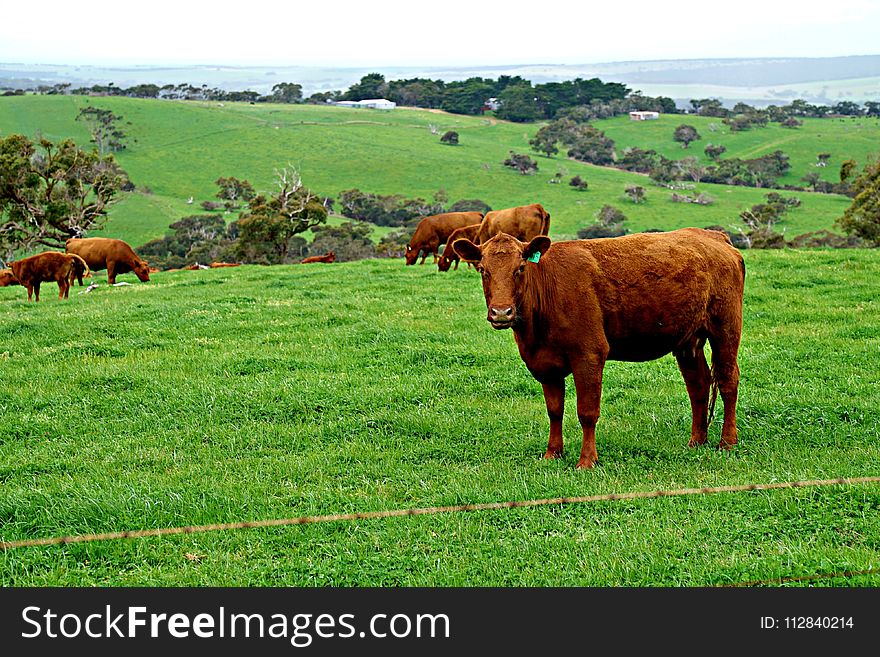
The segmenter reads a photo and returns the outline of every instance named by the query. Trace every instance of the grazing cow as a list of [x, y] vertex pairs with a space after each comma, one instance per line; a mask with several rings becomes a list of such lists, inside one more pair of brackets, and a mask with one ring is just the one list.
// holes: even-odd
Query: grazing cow
[[333, 263], [336, 257], [334, 251], [330, 251], [325, 254], [318, 256], [311, 256], [304, 258], [301, 262], [301, 264], [318, 263]]
[[0, 271], [0, 287], [12, 286], [15, 285], [20, 285], [18, 280], [13, 273], [11, 269], [4, 269]]
[[[737, 442], [736, 407], [739, 378], [737, 355], [741, 334], [745, 269], [742, 257], [722, 232], [690, 228], [670, 232], [554, 243], [542, 235], [526, 243], [502, 234], [479, 246], [467, 240], [457, 240], [453, 246], [463, 260], [475, 262], [482, 275], [489, 322], [496, 329], [512, 328], [522, 360], [542, 386], [551, 427], [545, 458], [557, 458], [563, 454], [562, 420], [566, 376], [573, 374], [577, 397], [577, 414], [584, 434], [578, 468], [591, 468], [597, 461], [595, 430], [599, 415], [602, 375], [606, 360], [647, 361], [673, 352], [684, 379], [692, 407], [691, 447], [707, 441], [710, 387], [713, 407], [719, 388], [724, 404], [724, 417], [719, 448], [730, 448]], [[708, 339], [712, 352], [712, 369], [708, 366], [702, 349]]]
[[[130, 246], [122, 240], [109, 238], [71, 238], [66, 241], [66, 252], [80, 255], [93, 271], [108, 269], [108, 283], [113, 286], [116, 282], [116, 276], [128, 272], [133, 272], [143, 282], [149, 281], [149, 264], [138, 257]], [[83, 284], [82, 277], [77, 276], [80, 286]]]
[[505, 233], [525, 242], [529, 241], [538, 235], [549, 235], [550, 214], [538, 203], [529, 205], [488, 212], [484, 218], [478, 236], [477, 244], [483, 244], [499, 233]]
[[89, 271], [88, 266], [79, 255], [49, 251], [9, 263], [14, 277], [26, 288], [28, 295], [28, 301], [32, 301], [35, 292], [35, 301], [39, 303], [40, 291], [41, 282], [56, 281], [59, 288], [59, 299], [67, 299], [75, 268], [79, 266], [86, 275]]
[[452, 247], [452, 245], [456, 239], [468, 239], [473, 241], [476, 237], [482, 224], [478, 223], [472, 225], [457, 229], [451, 234], [437, 263], [439, 271], [444, 272], [449, 270], [453, 262], [455, 263], [454, 269], [457, 270], [460, 258]]
[[439, 247], [445, 244], [453, 231], [459, 228], [482, 222], [483, 214], [479, 212], [452, 212], [428, 216], [421, 220], [406, 249], [405, 256], [406, 265], [414, 265], [421, 252], [423, 254], [420, 264], [424, 264], [428, 253], [433, 253], [435, 263], [437, 263]]

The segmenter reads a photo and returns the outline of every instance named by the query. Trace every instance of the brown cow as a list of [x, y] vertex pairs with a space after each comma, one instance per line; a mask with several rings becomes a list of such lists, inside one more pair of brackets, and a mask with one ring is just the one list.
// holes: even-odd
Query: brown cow
[[333, 263], [336, 257], [334, 251], [330, 251], [325, 254], [318, 256], [311, 256], [304, 258], [301, 262], [301, 264], [318, 263]]
[[12, 286], [16, 285], [20, 285], [18, 280], [13, 273], [11, 269], [4, 269], [0, 271], [0, 287]]
[[421, 220], [405, 252], [406, 265], [414, 265], [421, 252], [423, 254], [420, 264], [424, 264], [428, 253], [433, 253], [435, 263], [437, 263], [439, 247], [445, 244], [453, 231], [459, 228], [482, 222], [483, 214], [479, 212], [452, 212], [428, 216]]
[[84, 273], [88, 273], [88, 266], [79, 255], [49, 251], [9, 263], [16, 279], [26, 288], [28, 295], [28, 301], [32, 301], [32, 297], [35, 292], [35, 301], [39, 303], [40, 291], [41, 282], [56, 281], [59, 288], [59, 299], [68, 299], [73, 274], [76, 265], [81, 266]]
[[[71, 238], [66, 241], [66, 252], [80, 255], [92, 270], [99, 270], [108, 269], [108, 283], [113, 286], [116, 282], [116, 276], [128, 272], [133, 272], [143, 282], [149, 281], [149, 267], [147, 263], [139, 258], [128, 244], [122, 240], [109, 238]], [[76, 276], [81, 287], [83, 283], [81, 276]]]
[[[736, 411], [739, 377], [737, 355], [741, 334], [745, 269], [742, 257], [723, 233], [691, 228], [664, 233], [631, 235], [623, 237], [552, 243], [542, 235], [525, 244], [507, 235], [499, 235], [481, 246], [459, 239], [453, 245], [463, 260], [474, 261], [482, 275], [489, 321], [495, 329], [512, 328], [521, 356], [532, 375], [542, 384], [550, 425], [550, 435], [545, 458], [556, 458], [563, 454], [562, 425], [566, 376], [573, 373], [577, 397], [577, 413], [584, 434], [578, 468], [591, 468], [597, 461], [595, 429], [599, 414], [602, 374], [606, 360], [647, 361], [673, 352], [686, 384], [692, 408], [691, 447], [707, 442], [710, 388], [713, 406], [719, 388], [724, 402], [724, 417], [719, 448], [730, 448], [737, 442]], [[712, 349], [712, 370], [708, 367], [703, 350], [707, 338]]]
[[[217, 261], [209, 263], [209, 268], [219, 268], [236, 267], [240, 266], [240, 263], [236, 263], [218, 262]], [[152, 268], [151, 271], [152, 273]]]
[[457, 229], [451, 234], [437, 263], [439, 271], [444, 272], [449, 270], [453, 262], [455, 263], [454, 269], [457, 270], [460, 258], [451, 245], [453, 244], [456, 239], [465, 239], [474, 240], [478, 233], [482, 224], [478, 223], [472, 225]]
[[529, 241], [538, 235], [549, 235], [550, 214], [539, 203], [489, 212], [484, 216], [476, 244], [483, 244], [499, 233], [505, 233], [525, 242]]

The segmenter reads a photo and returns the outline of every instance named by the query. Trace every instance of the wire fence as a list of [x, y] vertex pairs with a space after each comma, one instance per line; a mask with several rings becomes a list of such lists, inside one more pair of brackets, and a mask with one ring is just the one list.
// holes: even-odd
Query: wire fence
[[[880, 483], [880, 475], [854, 478], [844, 478], [751, 484], [710, 487], [616, 493], [598, 495], [470, 504], [307, 516], [262, 520], [122, 531], [6, 541], [0, 542], [0, 551], [32, 547], [57, 545], [211, 532], [337, 522], [382, 519], [387, 518], [524, 508], [552, 505], [579, 504], [657, 498], [829, 486], [846, 486]], [[847, 577], [866, 574], [876, 574], [876, 569], [748, 582], [727, 586], [754, 586], [832, 577]]]

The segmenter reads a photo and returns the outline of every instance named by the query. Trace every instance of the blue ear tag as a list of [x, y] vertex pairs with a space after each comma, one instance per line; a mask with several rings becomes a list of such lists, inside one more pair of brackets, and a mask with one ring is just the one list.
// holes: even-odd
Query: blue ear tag
[[537, 251], [533, 254], [527, 259], [529, 262], [538, 263], [541, 256], [541, 251]]

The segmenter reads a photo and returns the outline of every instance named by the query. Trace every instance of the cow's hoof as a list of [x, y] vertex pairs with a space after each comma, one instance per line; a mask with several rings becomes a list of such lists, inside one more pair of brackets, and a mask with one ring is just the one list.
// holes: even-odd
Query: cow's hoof
[[576, 469], [580, 470], [584, 470], [591, 469], [596, 465], [597, 461], [593, 461], [582, 459], [577, 462]]
[[548, 449], [545, 453], [543, 457], [545, 459], [558, 459], [563, 457], [563, 450], [552, 450]]
[[722, 438], [718, 445], [718, 450], [731, 450], [735, 446], [737, 442], [736, 438], [726, 439], [722, 437]]
[[697, 438], [699, 437], [691, 437], [688, 443], [688, 447], [691, 448], [699, 447], [707, 442], [707, 437]]

